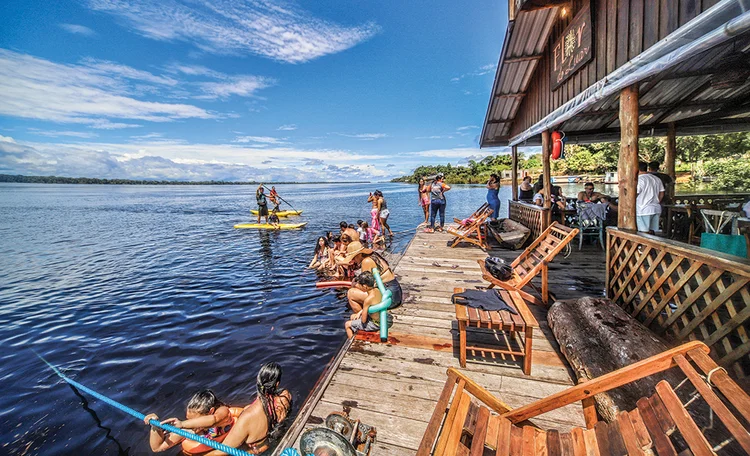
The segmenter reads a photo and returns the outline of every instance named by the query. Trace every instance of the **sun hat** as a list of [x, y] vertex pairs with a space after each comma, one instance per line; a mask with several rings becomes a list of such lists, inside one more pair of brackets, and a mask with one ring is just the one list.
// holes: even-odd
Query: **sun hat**
[[349, 243], [346, 250], [346, 254], [344, 257], [337, 259], [337, 263], [345, 265], [351, 263], [354, 258], [358, 255], [362, 253], [367, 254], [371, 254], [373, 251], [370, 249], [362, 247], [364, 246], [358, 241], [354, 241]]

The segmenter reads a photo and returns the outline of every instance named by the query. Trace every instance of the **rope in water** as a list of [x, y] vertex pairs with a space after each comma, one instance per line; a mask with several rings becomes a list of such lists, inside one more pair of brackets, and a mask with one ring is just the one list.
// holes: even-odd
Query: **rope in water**
[[[150, 419], [149, 424], [180, 436], [200, 443], [233, 456], [256, 456], [242, 450], [225, 445], [221, 443], [167, 424], [162, 424], [158, 420]], [[57, 368], [50, 363], [35, 351], [36, 355], [60, 377], [69, 384], [134, 417], [142, 421], [145, 419], [145, 415], [131, 408], [117, 402], [75, 381], [66, 376]]]

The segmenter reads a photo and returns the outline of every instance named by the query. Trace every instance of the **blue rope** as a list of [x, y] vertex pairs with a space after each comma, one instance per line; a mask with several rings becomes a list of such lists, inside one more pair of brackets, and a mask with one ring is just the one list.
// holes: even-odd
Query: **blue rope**
[[[180, 436], [200, 443], [233, 456], [256, 456], [242, 450], [225, 445], [221, 443], [167, 424], [163, 424], [155, 419], [150, 419], [149, 424]], [[62, 372], [37, 353], [34, 353], [61, 378], [71, 385], [136, 418], [143, 422], [145, 415], [131, 408], [117, 402], [65, 376]]]

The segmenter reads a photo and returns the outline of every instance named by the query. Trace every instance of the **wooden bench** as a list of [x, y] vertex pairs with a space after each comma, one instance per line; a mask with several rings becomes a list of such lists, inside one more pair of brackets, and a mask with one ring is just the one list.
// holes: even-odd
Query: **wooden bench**
[[470, 217], [467, 223], [463, 224], [459, 221], [459, 226], [455, 229], [446, 227], [445, 231], [455, 237], [450, 246], [453, 248], [461, 242], [467, 242], [478, 246], [483, 249], [487, 248], [485, 226], [486, 220], [493, 214], [493, 209], [486, 205], [481, 208]]
[[[513, 270], [513, 276], [507, 281], [498, 280], [485, 269], [484, 260], [478, 260], [484, 280], [490, 282], [489, 288], [496, 286], [512, 291], [517, 291], [528, 302], [540, 305], [548, 305], [550, 297], [548, 282], [548, 265], [578, 234], [579, 229], [567, 227], [554, 221], [544, 232], [511, 263]], [[541, 290], [537, 290], [532, 281], [537, 275], [541, 275]], [[524, 290], [528, 287], [540, 294], [541, 299]]]
[[[750, 418], [750, 397], [708, 356], [709, 348], [702, 343], [694, 341], [513, 410], [486, 390], [455, 369], [448, 369], [448, 378], [417, 452], [418, 456], [459, 454], [475, 456], [491, 453], [497, 455], [666, 455], [691, 454], [697, 456], [714, 455], [713, 446], [727, 443], [725, 441], [710, 442], [687, 410], [701, 401], [689, 401], [693, 388], [718, 418], [734, 441], [735, 450], [750, 454], [750, 435], [746, 424]], [[620, 412], [616, 421], [609, 423], [598, 421], [590, 403], [593, 396], [676, 366], [687, 378], [685, 390], [675, 389], [665, 381], [659, 382], [650, 396], [641, 398], [633, 410]], [[533, 417], [579, 401], [583, 402], [587, 429], [577, 427], [567, 432], [539, 429], [527, 421]]]
[[[461, 367], [466, 367], [466, 357], [469, 350], [486, 354], [504, 354], [523, 358], [523, 373], [530, 376], [532, 357], [532, 339], [534, 328], [538, 329], [539, 325], [536, 319], [519, 293], [511, 291], [499, 290], [500, 295], [507, 304], [519, 313], [515, 314], [508, 311], [488, 311], [471, 307], [461, 304], [454, 304], [459, 331], [459, 358]], [[485, 346], [467, 346], [467, 327], [486, 329], [501, 332], [507, 348], [492, 348]], [[461, 293], [466, 290], [462, 288], [455, 288], [453, 293]], [[517, 343], [520, 349], [513, 347]]]

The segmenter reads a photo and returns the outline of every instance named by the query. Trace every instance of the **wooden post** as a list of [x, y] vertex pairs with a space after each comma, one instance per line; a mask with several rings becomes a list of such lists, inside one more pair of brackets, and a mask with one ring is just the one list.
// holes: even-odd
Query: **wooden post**
[[552, 144], [551, 137], [551, 133], [548, 129], [542, 132], [542, 151], [543, 173], [543, 183], [544, 207], [548, 209], [545, 214], [545, 217], [543, 229], [545, 229], [551, 224], [551, 168], [550, 164]]
[[666, 193], [668, 197], [667, 201], [672, 201], [674, 197], [675, 192], [676, 172], [675, 168], [676, 156], [676, 129], [674, 123], [669, 123], [667, 130], [667, 138], [665, 154], [665, 173], [671, 177], [673, 184], [666, 189]]
[[512, 146], [512, 167], [511, 171], [512, 183], [512, 201], [518, 201], [518, 153], [517, 146]]
[[628, 230], [637, 231], [636, 216], [636, 204], [639, 154], [638, 153], [639, 121], [639, 95], [638, 84], [622, 89], [620, 96], [619, 118], [621, 131], [620, 152], [618, 164], [619, 186], [618, 219], [618, 228]]

